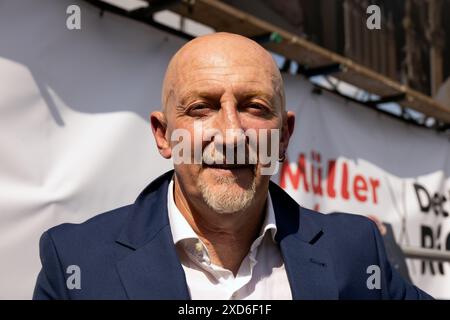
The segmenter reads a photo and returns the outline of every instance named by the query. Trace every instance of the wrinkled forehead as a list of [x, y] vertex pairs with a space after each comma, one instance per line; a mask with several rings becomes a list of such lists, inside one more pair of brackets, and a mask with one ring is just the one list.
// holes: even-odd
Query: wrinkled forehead
[[198, 68], [187, 68], [184, 72], [180, 72], [179, 76], [175, 82], [175, 86], [176, 94], [182, 97], [189, 91], [202, 89], [205, 90], [226, 91], [230, 90], [234, 93], [249, 91], [263, 91], [268, 94], [276, 94], [276, 78], [272, 75], [270, 71], [253, 66], [243, 65], [233, 65], [231, 66], [213, 66]]
[[175, 95], [180, 98], [193, 90], [226, 90], [232, 88], [235, 93], [249, 91], [261, 91], [271, 95], [275, 95], [280, 85], [280, 77], [277, 69], [274, 69], [274, 64], [270, 57], [268, 58], [254, 55], [232, 54], [225, 52], [221, 52], [210, 54], [204, 54], [204, 52], [197, 55], [190, 55], [188, 59], [180, 59], [176, 67], [173, 80], [173, 87]]

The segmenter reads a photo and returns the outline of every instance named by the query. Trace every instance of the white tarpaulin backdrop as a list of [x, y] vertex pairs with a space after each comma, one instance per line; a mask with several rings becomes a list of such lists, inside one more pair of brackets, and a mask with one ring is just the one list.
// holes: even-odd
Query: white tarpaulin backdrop
[[[100, 18], [99, 10], [83, 2], [57, 0], [27, 1], [0, 0], [0, 299], [30, 298], [40, 265], [38, 254], [38, 240], [43, 231], [62, 222], [81, 222], [99, 213], [132, 202], [145, 185], [157, 176], [171, 168], [170, 162], [163, 160], [156, 151], [148, 121], [150, 111], [159, 108], [161, 81], [166, 66], [171, 56], [185, 41], [136, 22], [106, 13]], [[297, 123], [289, 154], [290, 165], [284, 167], [274, 179], [282, 184], [300, 204], [325, 212], [340, 211], [374, 215], [393, 224], [397, 238], [401, 243], [450, 250], [450, 218], [446, 217], [450, 209], [449, 202], [450, 148], [447, 140], [433, 132], [410, 126], [326, 93], [320, 95], [312, 93], [310, 84], [298, 78], [285, 77], [288, 109], [297, 111]], [[418, 261], [409, 264], [411, 275], [416, 284], [437, 297], [450, 298], [450, 269], [448, 263], [428, 265]], [[66, 7], [78, 2], [82, 13], [82, 30], [66, 29]]]
[[[285, 85], [290, 109], [296, 112], [297, 122], [294, 136], [290, 143], [288, 162], [280, 171], [276, 181], [284, 188], [303, 206], [325, 212], [341, 211], [375, 216], [393, 225], [397, 240], [400, 244], [433, 249], [450, 250], [450, 144], [448, 139], [430, 130], [415, 127], [326, 92], [319, 95], [312, 93], [311, 85], [301, 80], [286, 78]], [[408, 264], [413, 283], [438, 298], [450, 298], [450, 263], [423, 263], [419, 260], [410, 260]]]

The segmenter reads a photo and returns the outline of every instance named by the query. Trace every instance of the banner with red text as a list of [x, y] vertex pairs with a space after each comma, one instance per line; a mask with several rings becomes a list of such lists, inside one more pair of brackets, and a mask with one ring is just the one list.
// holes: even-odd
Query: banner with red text
[[[288, 158], [275, 180], [303, 206], [326, 213], [338, 211], [375, 216], [393, 225], [397, 242], [403, 245], [441, 250], [450, 250], [450, 144], [447, 138], [431, 130], [416, 127], [397, 120], [328, 92], [315, 93], [311, 84], [296, 77], [286, 76], [285, 80], [288, 108], [296, 112], [296, 127], [288, 152]], [[450, 263], [426, 262], [408, 259], [409, 270], [414, 283], [437, 297], [450, 299]]]

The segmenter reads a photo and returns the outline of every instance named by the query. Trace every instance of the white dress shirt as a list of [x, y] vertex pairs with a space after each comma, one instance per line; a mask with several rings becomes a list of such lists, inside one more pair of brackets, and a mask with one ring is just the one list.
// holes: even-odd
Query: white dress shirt
[[281, 299], [288, 300], [292, 299], [291, 291], [284, 264], [279, 247], [275, 240], [277, 228], [270, 195], [268, 193], [265, 219], [258, 237], [252, 244], [249, 252], [242, 262], [236, 276], [229, 270], [214, 264], [210, 261], [208, 250], [176, 206], [174, 199], [173, 187], [174, 183], [172, 179], [169, 185], [168, 196], [168, 214], [173, 240], [185, 274], [190, 295], [192, 300], [201, 299], [213, 300], [217, 299], [228, 300], [252, 299], [256, 300]]

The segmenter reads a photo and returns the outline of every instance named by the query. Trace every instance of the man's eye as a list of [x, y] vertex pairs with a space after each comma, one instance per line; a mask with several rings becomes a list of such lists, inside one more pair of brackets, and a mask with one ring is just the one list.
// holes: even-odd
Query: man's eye
[[205, 104], [198, 104], [194, 105], [191, 109], [192, 110], [199, 110], [209, 108], [209, 106]]
[[190, 108], [189, 109], [189, 113], [194, 116], [201, 116], [206, 114], [210, 112], [212, 108], [210, 105], [203, 103], [199, 103], [194, 105]]
[[264, 109], [265, 108], [261, 105], [256, 103], [252, 103], [248, 105], [248, 107], [253, 109], [260, 110]]
[[264, 114], [268, 111], [266, 107], [263, 105], [259, 103], [250, 103], [246, 105], [245, 109], [247, 109], [247, 111], [251, 113], [261, 115], [259, 114]]

